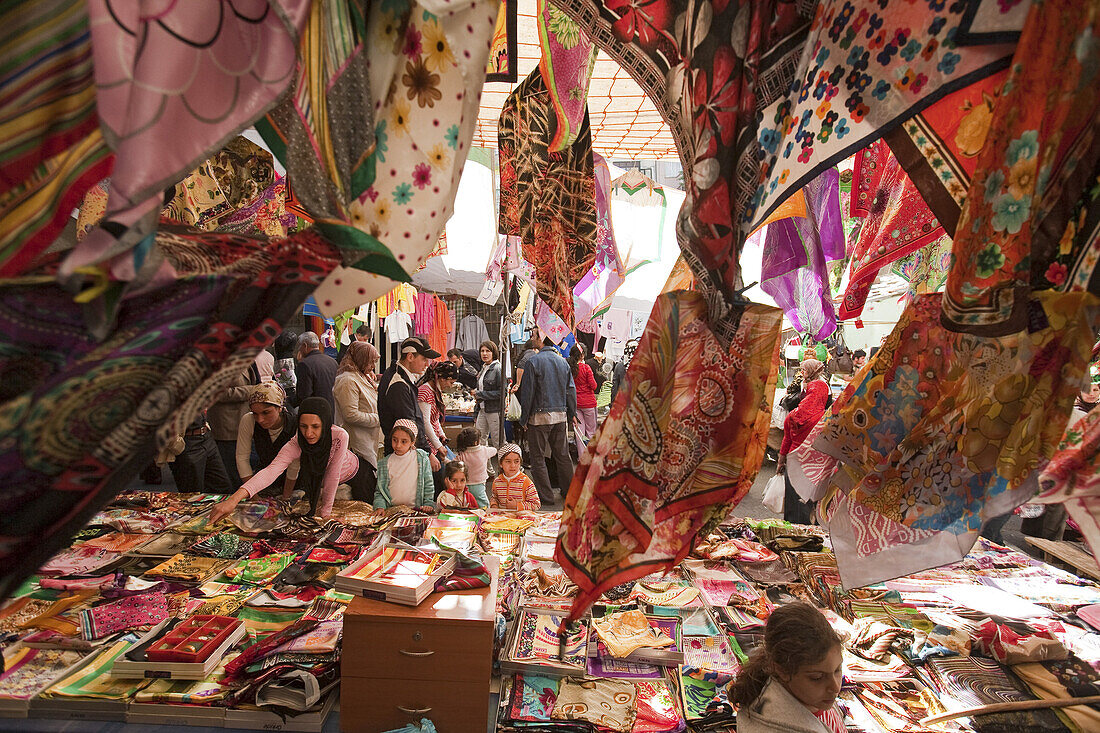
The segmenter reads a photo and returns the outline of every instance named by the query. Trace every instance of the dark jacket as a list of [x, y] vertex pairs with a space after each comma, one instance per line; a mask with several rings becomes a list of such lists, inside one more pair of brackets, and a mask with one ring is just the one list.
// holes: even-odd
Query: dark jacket
[[457, 381], [466, 387], [471, 390], [476, 390], [479, 371], [474, 364], [464, 357], [462, 366], [458, 368]]
[[569, 364], [553, 346], [543, 348], [526, 363], [519, 391], [519, 399], [522, 409], [521, 425], [525, 426], [533, 415], [540, 412], [566, 412], [567, 420], [571, 422], [577, 412], [576, 391]]
[[417, 386], [405, 369], [401, 367], [399, 362], [395, 362], [383, 373], [378, 386], [378, 408], [379, 420], [384, 438], [383, 442], [384, 454], [388, 455], [393, 452], [391, 436], [394, 423], [400, 419], [414, 420], [417, 427], [416, 447], [432, 452], [427, 440], [422, 415], [418, 406], [417, 393]]
[[314, 351], [297, 361], [295, 365], [296, 385], [295, 394], [291, 404], [295, 407], [299, 406], [303, 400], [309, 397], [320, 397], [325, 399], [332, 405], [335, 415], [335, 405], [332, 393], [338, 366], [336, 360], [320, 351]]
[[614, 364], [612, 375], [612, 386], [611, 397], [613, 403], [625, 377], [627, 369], [627, 364], [621, 361]]
[[502, 375], [500, 361], [495, 361], [490, 364], [483, 366], [482, 370], [485, 374], [482, 384], [483, 389], [475, 392], [477, 403], [475, 415], [483, 409], [491, 413], [499, 413], [501, 406], [501, 397]]
[[603, 373], [601, 363], [594, 357], [589, 357], [586, 362], [592, 371], [596, 384], [596, 392], [599, 392], [607, 378]]

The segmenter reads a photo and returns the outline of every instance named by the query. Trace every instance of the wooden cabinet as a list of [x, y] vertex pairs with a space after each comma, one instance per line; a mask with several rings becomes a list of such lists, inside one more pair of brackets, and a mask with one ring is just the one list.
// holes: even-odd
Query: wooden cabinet
[[343, 731], [369, 732], [390, 730], [424, 718], [431, 719], [440, 733], [480, 733], [488, 728], [491, 669], [499, 561], [493, 556], [484, 558], [493, 578], [490, 587], [452, 593], [434, 593], [418, 606], [411, 607], [360, 598], [353, 599], [344, 617], [341, 694], [341, 727]]

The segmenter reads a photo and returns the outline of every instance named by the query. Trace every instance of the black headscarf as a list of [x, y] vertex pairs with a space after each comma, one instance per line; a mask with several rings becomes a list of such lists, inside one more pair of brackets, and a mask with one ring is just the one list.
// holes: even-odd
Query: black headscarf
[[302, 415], [314, 415], [320, 418], [322, 425], [321, 436], [316, 444], [310, 445], [303, 436], [299, 428], [297, 438], [301, 451], [300, 468], [297, 486], [304, 491], [309, 502], [311, 514], [315, 513], [319, 499], [324, 476], [329, 460], [332, 444], [332, 430], [333, 420], [332, 407], [326, 399], [319, 397], [311, 397], [302, 401], [299, 407], [299, 421]]

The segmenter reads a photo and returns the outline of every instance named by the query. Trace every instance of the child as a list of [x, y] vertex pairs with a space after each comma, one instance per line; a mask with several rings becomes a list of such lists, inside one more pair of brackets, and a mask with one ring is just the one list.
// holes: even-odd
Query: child
[[467, 467], [462, 461], [451, 461], [443, 468], [445, 489], [436, 500], [436, 508], [440, 510], [447, 508], [474, 509], [479, 507], [476, 497], [467, 488]]
[[483, 508], [488, 506], [489, 502], [486, 490], [486, 484], [488, 477], [488, 461], [498, 453], [495, 447], [481, 445], [481, 432], [475, 427], [466, 427], [458, 435], [456, 441], [457, 458], [466, 465], [468, 473], [468, 489], [477, 500], [478, 507]]
[[843, 680], [843, 647], [840, 637], [816, 608], [804, 603], [794, 603], [776, 608], [766, 623], [763, 647], [755, 652], [737, 677], [731, 697], [738, 706], [737, 733], [775, 733], [783, 731], [798, 733], [845, 733], [844, 718], [834, 704]]
[[424, 450], [415, 448], [417, 429], [415, 422], [406, 418], [395, 421], [391, 434], [392, 453], [379, 460], [376, 493], [373, 507], [383, 509], [398, 505], [408, 505], [429, 513], [434, 510], [434, 482], [428, 454]]
[[494, 478], [490, 507], [520, 510], [538, 510], [542, 507], [534, 482], [521, 470], [522, 452], [516, 444], [506, 443], [500, 448], [500, 465], [502, 473]]

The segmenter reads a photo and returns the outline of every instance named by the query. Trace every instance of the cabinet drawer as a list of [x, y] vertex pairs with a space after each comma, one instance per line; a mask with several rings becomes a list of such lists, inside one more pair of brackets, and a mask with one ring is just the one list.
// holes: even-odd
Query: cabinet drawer
[[491, 675], [493, 625], [442, 625], [420, 622], [376, 623], [345, 623], [343, 640], [342, 678], [375, 676], [382, 670], [396, 678], [415, 680], [433, 680], [487, 683]]
[[429, 718], [435, 725], [439, 733], [480, 733], [487, 730], [490, 699], [489, 683], [442, 683], [400, 679], [343, 677], [341, 681], [341, 729], [350, 733], [375, 733], [399, 728], [422, 718]]

